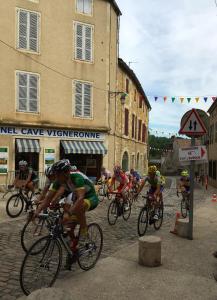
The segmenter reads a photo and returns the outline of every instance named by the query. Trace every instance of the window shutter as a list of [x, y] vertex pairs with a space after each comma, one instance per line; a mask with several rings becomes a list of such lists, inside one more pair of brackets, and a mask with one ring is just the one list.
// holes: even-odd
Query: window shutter
[[75, 49], [76, 55], [76, 59], [82, 60], [83, 58], [83, 46], [84, 48], [83, 41], [83, 25], [79, 24], [76, 24], [76, 42], [75, 40], [76, 47], [76, 51]]
[[39, 15], [35, 13], [30, 13], [29, 16], [29, 49], [36, 52], [38, 51], [38, 33], [39, 19]]
[[28, 17], [27, 12], [20, 10], [18, 12], [19, 27], [18, 40], [18, 48], [22, 49], [26, 49], [27, 47], [27, 31]]
[[142, 108], [143, 99], [141, 95], [140, 94], [139, 101], [139, 108]]
[[27, 74], [19, 73], [17, 75], [18, 93], [18, 110], [21, 111], [27, 111]]
[[137, 139], [137, 117], [135, 117], [135, 131], [134, 138]]
[[85, 60], [90, 61], [92, 60], [92, 28], [89, 26], [85, 26], [85, 50], [84, 48], [85, 52]]
[[146, 126], [147, 125], [143, 124], [143, 128], [142, 132], [143, 130], [142, 135], [142, 142], [145, 143], [146, 141]]
[[91, 86], [87, 84], [82, 85], [84, 86], [84, 97], [83, 95], [84, 102], [83, 100], [84, 104], [84, 109], [83, 107], [84, 114], [83, 112], [84, 117], [90, 117], [91, 115]]
[[129, 110], [127, 109], [125, 109], [125, 129], [124, 133], [127, 137], [129, 133]]
[[29, 111], [32, 112], [37, 112], [38, 110], [38, 77], [37, 75], [33, 75], [29, 74]]
[[82, 83], [76, 82], [75, 85], [75, 116], [78, 117], [82, 117]]
[[134, 133], [135, 135], [135, 127], [134, 129], [135, 125], [135, 116], [136, 115], [132, 114], [132, 138], [136, 137], [135, 136]]
[[129, 93], [129, 79], [126, 79], [126, 93]]
[[141, 138], [141, 128], [142, 122], [140, 119], [138, 122], [138, 139], [140, 142]]

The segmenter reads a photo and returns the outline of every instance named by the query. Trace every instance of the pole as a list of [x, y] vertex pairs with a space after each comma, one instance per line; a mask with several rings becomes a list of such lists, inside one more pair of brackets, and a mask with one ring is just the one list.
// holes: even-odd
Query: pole
[[[193, 240], [193, 216], [194, 192], [194, 185], [195, 167], [195, 161], [191, 161], [190, 168], [190, 202], [189, 219], [189, 223], [188, 238], [189, 240]], [[191, 139], [191, 146], [194, 147], [195, 145], [195, 139], [193, 136]]]

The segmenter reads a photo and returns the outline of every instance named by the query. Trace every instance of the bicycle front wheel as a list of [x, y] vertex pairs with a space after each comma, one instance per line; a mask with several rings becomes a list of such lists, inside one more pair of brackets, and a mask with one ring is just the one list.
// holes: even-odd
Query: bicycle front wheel
[[188, 213], [188, 209], [186, 200], [183, 198], [181, 202], [181, 214], [183, 218], [186, 218]]
[[137, 224], [137, 228], [138, 234], [140, 237], [145, 235], [145, 234], [147, 230], [149, 217], [148, 219], [148, 211], [146, 207], [145, 207], [141, 209], [138, 219]]
[[93, 223], [88, 226], [88, 239], [89, 241], [86, 246], [81, 249], [78, 250], [78, 263], [81, 269], [85, 270], [85, 271], [89, 270], [95, 266], [101, 254], [103, 245], [103, 235], [102, 230], [98, 224], [94, 223]]
[[24, 251], [27, 252], [33, 244], [33, 243], [49, 233], [46, 225], [46, 221], [45, 219], [37, 218], [34, 223], [32, 220], [28, 220], [24, 226], [21, 232], [21, 245]]
[[123, 213], [122, 215], [124, 220], [127, 221], [129, 218], [131, 214], [131, 203], [129, 200], [125, 202], [123, 202]]
[[154, 222], [154, 226], [155, 230], [159, 230], [161, 227], [163, 222], [163, 218], [164, 208], [163, 203], [161, 203], [160, 207], [156, 209], [156, 212], [158, 216], [158, 220], [155, 220]]
[[108, 223], [111, 225], [115, 225], [116, 222], [118, 217], [118, 205], [116, 200], [113, 200], [110, 204], [108, 210], [107, 216], [108, 220]]
[[17, 217], [22, 213], [24, 205], [24, 201], [20, 194], [14, 194], [16, 195], [12, 195], [8, 200], [6, 206], [6, 211], [9, 217], [10, 216], [11, 218], [15, 218]]
[[60, 243], [57, 239], [53, 239], [49, 236], [42, 238], [34, 243], [27, 253], [23, 261], [20, 272], [20, 285], [25, 295], [28, 295], [34, 291], [38, 289], [50, 287], [54, 284], [60, 270], [62, 262], [62, 249]]

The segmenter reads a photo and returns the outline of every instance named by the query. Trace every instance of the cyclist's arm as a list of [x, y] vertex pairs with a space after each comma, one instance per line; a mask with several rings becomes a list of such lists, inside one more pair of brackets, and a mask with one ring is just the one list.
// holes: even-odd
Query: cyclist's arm
[[41, 197], [39, 197], [37, 202], [39, 203], [44, 199], [46, 195], [49, 190], [49, 186], [45, 186], [40, 196]]
[[155, 197], [158, 197], [160, 194], [161, 185], [159, 184], [157, 184], [157, 186], [156, 190], [154, 194]]
[[34, 216], [35, 214], [35, 217], [39, 215], [41, 211], [42, 211], [47, 208], [48, 208], [53, 198], [56, 193], [57, 192], [53, 190], [49, 190], [46, 196], [43, 201], [38, 207], [36, 210]]
[[24, 186], [25, 188], [27, 184], [31, 182], [32, 172], [29, 172], [27, 179], [25, 181]]
[[141, 192], [143, 189], [147, 181], [147, 177], [146, 179], [142, 180], [139, 187], [138, 192], [138, 194], [141, 193]]

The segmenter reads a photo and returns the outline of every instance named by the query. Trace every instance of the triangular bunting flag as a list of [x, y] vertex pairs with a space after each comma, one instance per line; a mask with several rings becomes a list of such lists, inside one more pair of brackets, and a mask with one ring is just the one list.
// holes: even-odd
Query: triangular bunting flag
[[180, 97], [181, 104], [182, 103], [184, 102], [184, 97]]
[[208, 98], [209, 97], [204, 97], [204, 101], [207, 102]]
[[156, 102], [158, 99], [158, 97], [154, 97], [155, 99]]
[[212, 97], [212, 100], [215, 101], [216, 101], [217, 97]]
[[198, 97], [195, 98], [196, 102], [197, 103], [198, 103], [200, 98]]
[[167, 98], [165, 95], [164, 100], [165, 103], [167, 99]]
[[191, 101], [191, 98], [187, 98], [188, 103], [192, 102]]

